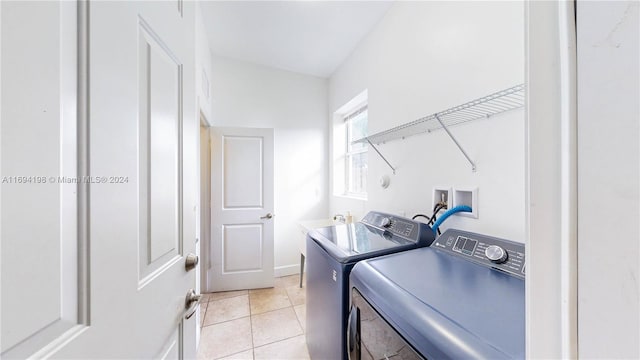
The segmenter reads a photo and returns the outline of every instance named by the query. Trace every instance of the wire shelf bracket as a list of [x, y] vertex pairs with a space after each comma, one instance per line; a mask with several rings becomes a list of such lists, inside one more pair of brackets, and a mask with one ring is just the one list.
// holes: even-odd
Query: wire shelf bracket
[[369, 144], [376, 152], [385, 162], [391, 169], [394, 175], [396, 174], [396, 170], [384, 156], [372, 142], [368, 139], [367, 140], [367, 141]]
[[476, 172], [476, 165], [448, 128], [452, 126], [461, 124], [475, 120], [489, 118], [495, 115], [523, 107], [525, 100], [525, 84], [520, 84], [442, 111], [418, 119], [352, 142], [352, 144], [361, 143], [369, 143], [395, 174], [395, 169], [374, 144], [379, 145], [397, 139], [401, 139], [418, 134], [425, 133], [443, 129], [462, 153], [466, 159], [471, 165], [472, 171]]
[[439, 116], [436, 113], [435, 117], [447, 134], [459, 149], [465, 157], [472, 167], [472, 171], [475, 172], [476, 170], [476, 166], [475, 162], [471, 159], [467, 153], [460, 144], [450, 131], [447, 126], [443, 123]]

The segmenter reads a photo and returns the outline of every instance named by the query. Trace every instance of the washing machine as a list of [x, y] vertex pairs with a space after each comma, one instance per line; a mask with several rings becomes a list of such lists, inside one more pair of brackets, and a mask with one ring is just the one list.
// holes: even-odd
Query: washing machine
[[310, 355], [313, 360], [331, 360], [346, 359], [346, 335], [347, 315], [349, 307], [349, 275], [354, 265], [360, 261], [380, 256], [428, 246], [434, 241], [434, 234], [430, 227], [423, 223], [393, 215], [379, 212], [369, 212], [359, 223], [344, 224], [317, 229], [309, 232], [306, 239], [306, 256], [307, 270], [306, 293], [306, 338]]
[[525, 359], [525, 255], [524, 244], [473, 233], [450, 229], [436, 239], [430, 247], [413, 250], [360, 262], [352, 270], [350, 278], [351, 305], [348, 322], [347, 341], [350, 360], [381, 359]]

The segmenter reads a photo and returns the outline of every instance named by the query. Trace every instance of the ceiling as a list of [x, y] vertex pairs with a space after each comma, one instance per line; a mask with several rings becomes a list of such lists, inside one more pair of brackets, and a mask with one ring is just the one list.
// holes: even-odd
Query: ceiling
[[393, 1], [204, 1], [200, 3], [212, 53], [231, 58], [300, 73], [322, 77], [329, 77], [348, 56], [356, 46], [384, 15], [391, 5]]

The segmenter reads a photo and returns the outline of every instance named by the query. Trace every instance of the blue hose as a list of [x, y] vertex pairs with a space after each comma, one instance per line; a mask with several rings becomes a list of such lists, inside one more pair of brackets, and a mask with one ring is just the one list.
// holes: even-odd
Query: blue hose
[[468, 206], [464, 205], [460, 205], [450, 209], [446, 211], [443, 215], [438, 218], [434, 224], [433, 223], [432, 229], [435, 235], [437, 236], [437, 231], [439, 227], [447, 218], [455, 213], [462, 212], [472, 212], [472, 208]]

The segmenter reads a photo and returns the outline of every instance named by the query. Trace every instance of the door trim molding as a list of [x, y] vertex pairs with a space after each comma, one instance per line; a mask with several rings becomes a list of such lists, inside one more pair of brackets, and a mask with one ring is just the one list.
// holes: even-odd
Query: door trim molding
[[[89, 113], [90, 109], [89, 98], [89, 9], [90, 3], [86, 1], [77, 1], [77, 39], [77, 64], [78, 68], [77, 79], [77, 145], [78, 153], [77, 166], [78, 176], [90, 176], [89, 153], [90, 149], [89, 132]], [[79, 294], [78, 305], [79, 309], [78, 322], [87, 326], [91, 324], [90, 309], [90, 225], [89, 215], [90, 195], [89, 183], [79, 182], [78, 187], [78, 230], [78, 272]]]
[[526, 19], [526, 115], [525, 119], [526, 139], [526, 197], [525, 201], [527, 269], [526, 294], [526, 358], [577, 358], [577, 189], [576, 104], [576, 62], [575, 23], [573, 14], [574, 2], [532, 2], [525, 3]]

